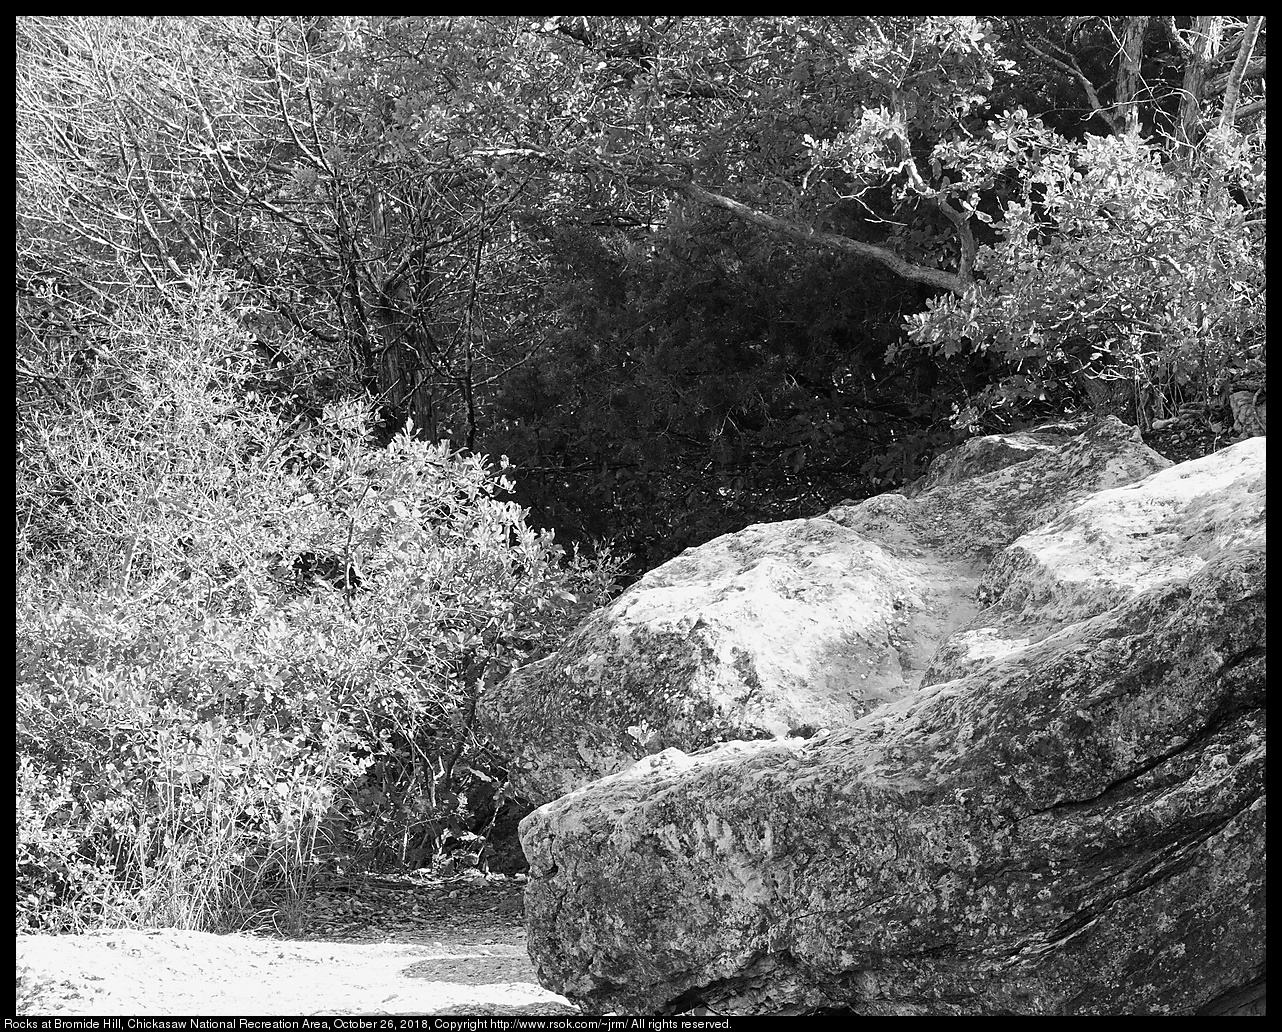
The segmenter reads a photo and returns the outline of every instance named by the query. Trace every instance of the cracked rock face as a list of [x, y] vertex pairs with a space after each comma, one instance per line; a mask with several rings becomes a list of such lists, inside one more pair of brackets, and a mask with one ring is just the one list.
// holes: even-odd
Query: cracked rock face
[[[834, 511], [826, 522], [875, 542], [892, 580], [887, 603], [908, 600], [891, 699], [809, 738], [753, 734], [694, 752], [674, 744], [630, 767], [558, 797], [523, 820], [528, 944], [542, 984], [599, 1013], [805, 1013], [833, 1009], [862, 1014], [1262, 1013], [1265, 975], [1265, 547], [1263, 438], [1178, 466], [1146, 456], [1110, 423], [1060, 441], [1004, 439], [961, 478], [942, 475], [914, 496], [886, 495]], [[648, 589], [668, 589], [673, 643], [713, 611], [703, 590], [715, 566], [685, 564]], [[949, 598], [926, 575], [969, 577], [970, 605], [923, 615]], [[775, 611], [737, 610], [739, 642], [774, 633]], [[864, 690], [854, 644], [823, 690]], [[852, 596], [829, 594], [820, 605], [839, 612]], [[728, 563], [734, 547], [723, 538], [714, 553]]]
[[1033, 432], [978, 438], [941, 457], [907, 494], [886, 494], [834, 509], [821, 517], [748, 527], [688, 551], [653, 571], [578, 628], [560, 652], [514, 673], [483, 696], [476, 712], [481, 725], [507, 758], [516, 794], [538, 805], [668, 748], [693, 751], [727, 741], [773, 739], [847, 727], [880, 707], [909, 696], [922, 685], [942, 643], [977, 616], [976, 589], [988, 559], [1022, 534], [1060, 515], [1097, 490], [1128, 484], [1171, 464], [1140, 443], [1137, 432], [1113, 419], [1075, 435]]

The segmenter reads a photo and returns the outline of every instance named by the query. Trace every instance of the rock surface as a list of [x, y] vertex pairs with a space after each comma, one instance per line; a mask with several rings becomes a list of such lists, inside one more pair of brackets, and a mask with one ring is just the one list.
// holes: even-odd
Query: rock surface
[[[522, 822], [522, 843], [532, 867], [526, 893], [527, 940], [541, 983], [594, 1011], [663, 1014], [705, 1009], [718, 1013], [1029, 1014], [1262, 1012], [1265, 974], [1265, 603], [1264, 440], [1257, 438], [1176, 468], [1118, 444], [1119, 429], [1108, 424], [1068, 441], [979, 442], [941, 467], [913, 498], [890, 494], [832, 512], [830, 521], [870, 542], [860, 550], [895, 579], [879, 603], [870, 578], [862, 602], [893, 621], [895, 598], [907, 602], [908, 622], [868, 639], [870, 668], [889, 647], [911, 658], [892, 691], [904, 697], [814, 737], [732, 742], [689, 755], [673, 747], [541, 807]], [[693, 628], [751, 563], [717, 581], [713, 563], [676, 560], [636, 595], [670, 600], [652, 624]], [[738, 610], [737, 642], [774, 641], [779, 609]], [[944, 612], [941, 584], [968, 571], [979, 602]], [[617, 658], [564, 684], [627, 687]], [[861, 669], [854, 645], [833, 667], [843, 672], [819, 681], [828, 694]], [[811, 626], [832, 635], [843, 618], [869, 629], [872, 616], [831, 613]], [[787, 524], [754, 532], [774, 542], [806, 528]], [[735, 548], [723, 539], [703, 554], [728, 562]], [[859, 602], [856, 594], [821, 599], [829, 611]], [[584, 672], [580, 652], [560, 666]], [[812, 683], [798, 670], [796, 699]]]
[[1141, 443], [1137, 431], [1111, 418], [1085, 430], [1028, 432], [975, 439], [937, 459], [924, 481], [905, 492], [838, 507], [822, 517], [749, 527], [688, 551], [653, 571], [578, 628], [560, 652], [511, 675], [479, 700], [478, 721], [509, 761], [516, 794], [535, 803], [545, 802], [669, 747], [690, 751], [727, 741], [809, 736], [821, 730], [847, 727], [881, 706], [908, 696], [921, 685], [940, 643], [976, 616], [975, 591], [988, 559], [1023, 533], [1044, 524], [1093, 492], [1133, 482], [1170, 464]]

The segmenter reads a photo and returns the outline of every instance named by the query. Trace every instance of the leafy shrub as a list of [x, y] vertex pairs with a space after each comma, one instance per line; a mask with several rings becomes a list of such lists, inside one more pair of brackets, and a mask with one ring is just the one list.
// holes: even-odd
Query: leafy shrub
[[17, 829], [16, 874], [17, 897], [16, 906], [17, 931], [40, 927], [55, 932], [81, 930], [86, 901], [98, 898], [104, 890], [111, 892], [112, 880], [107, 872], [78, 855], [79, 835], [73, 823], [78, 807], [71, 785], [71, 776], [65, 773], [47, 778], [39, 774], [28, 757], [19, 755], [16, 784], [16, 823]]
[[933, 158], [989, 186], [1005, 164], [1019, 172], [1021, 187], [997, 221], [979, 213], [997, 232], [995, 243], [980, 248], [975, 267], [981, 281], [963, 296], [942, 296], [908, 321], [909, 339], [950, 356], [966, 348], [986, 353], [1005, 362], [1007, 375], [976, 399], [979, 409], [1016, 408], [1052, 401], [1059, 410], [1084, 405], [1143, 425], [1190, 402], [1209, 403], [1242, 374], [1264, 372], [1265, 294], [1263, 134], [1213, 136], [1185, 159], [1164, 163], [1161, 148], [1134, 135], [1094, 137], [1072, 144], [1020, 109], [988, 123], [994, 149], [967, 144], [940, 144]]
[[403, 433], [382, 450], [369, 441], [372, 412], [360, 402], [330, 406], [314, 424], [282, 422], [249, 388], [253, 370], [247, 343], [217, 298], [198, 297], [181, 313], [119, 310], [113, 336], [98, 349], [105, 358], [50, 403], [22, 408], [19, 423], [17, 683], [19, 799], [18, 895], [20, 924], [65, 928], [103, 922], [225, 927], [271, 918], [324, 865], [423, 863], [495, 796], [502, 773], [471, 727], [476, 695], [508, 669], [550, 648], [589, 609], [610, 596], [616, 565], [606, 552], [590, 563], [562, 553], [550, 534], [530, 531], [498, 466]]

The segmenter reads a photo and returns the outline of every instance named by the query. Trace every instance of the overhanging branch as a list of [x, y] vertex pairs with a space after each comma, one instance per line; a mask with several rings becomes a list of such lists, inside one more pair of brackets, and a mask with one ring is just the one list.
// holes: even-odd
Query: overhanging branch
[[974, 245], [965, 217], [939, 202], [944, 211], [958, 227], [961, 251], [960, 274], [908, 262], [889, 248], [818, 230], [809, 225], [780, 218], [699, 186], [691, 181], [639, 174], [593, 155], [558, 153], [536, 145], [475, 149], [471, 153], [478, 156], [499, 157], [523, 156], [541, 158], [578, 171], [592, 170], [605, 175], [621, 176], [634, 185], [669, 190], [702, 204], [723, 209], [745, 222], [810, 245], [847, 252], [878, 263], [906, 280], [922, 283], [960, 295], [971, 285]]
[[707, 190], [691, 182], [658, 180], [647, 177], [631, 177], [634, 183], [665, 188], [703, 204], [727, 210], [741, 220], [810, 245], [843, 251], [879, 263], [905, 279], [961, 294], [969, 284], [962, 276], [939, 269], [909, 263], [888, 248], [816, 229], [811, 226], [791, 221], [760, 211], [733, 199]]

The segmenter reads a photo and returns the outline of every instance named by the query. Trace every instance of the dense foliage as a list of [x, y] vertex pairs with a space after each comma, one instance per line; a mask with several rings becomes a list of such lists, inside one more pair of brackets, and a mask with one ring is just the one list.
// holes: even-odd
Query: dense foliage
[[91, 366], [19, 414], [17, 701], [19, 925], [65, 926], [93, 918], [213, 924], [261, 907], [260, 893], [302, 884], [321, 863], [426, 866], [451, 840], [482, 849], [484, 824], [500, 807], [501, 764], [474, 735], [471, 712], [484, 685], [545, 650], [610, 591], [614, 569], [604, 555], [591, 564], [565, 556], [550, 534], [529, 529], [499, 468], [401, 432], [382, 448], [370, 439], [370, 413], [360, 403], [334, 404], [308, 426], [282, 420], [255, 390], [250, 343], [214, 298], [193, 298], [183, 318], [156, 311], [132, 321], [121, 315]]
[[[488, 681], [546, 649], [613, 587], [687, 547], [758, 520], [806, 515], [914, 478], [932, 453], [977, 433], [1085, 410], [1114, 413], [1147, 431], [1195, 412], [1219, 429], [1230, 393], [1265, 388], [1265, 19], [1256, 16], [386, 17], [27, 17], [16, 22], [20, 920], [51, 912], [52, 901], [108, 897], [167, 872], [207, 871], [188, 888], [231, 900], [230, 871], [302, 871], [323, 853], [382, 864], [419, 862], [495, 815], [503, 770], [471, 732], [470, 704]], [[191, 862], [181, 842], [217, 841], [259, 863]]]

